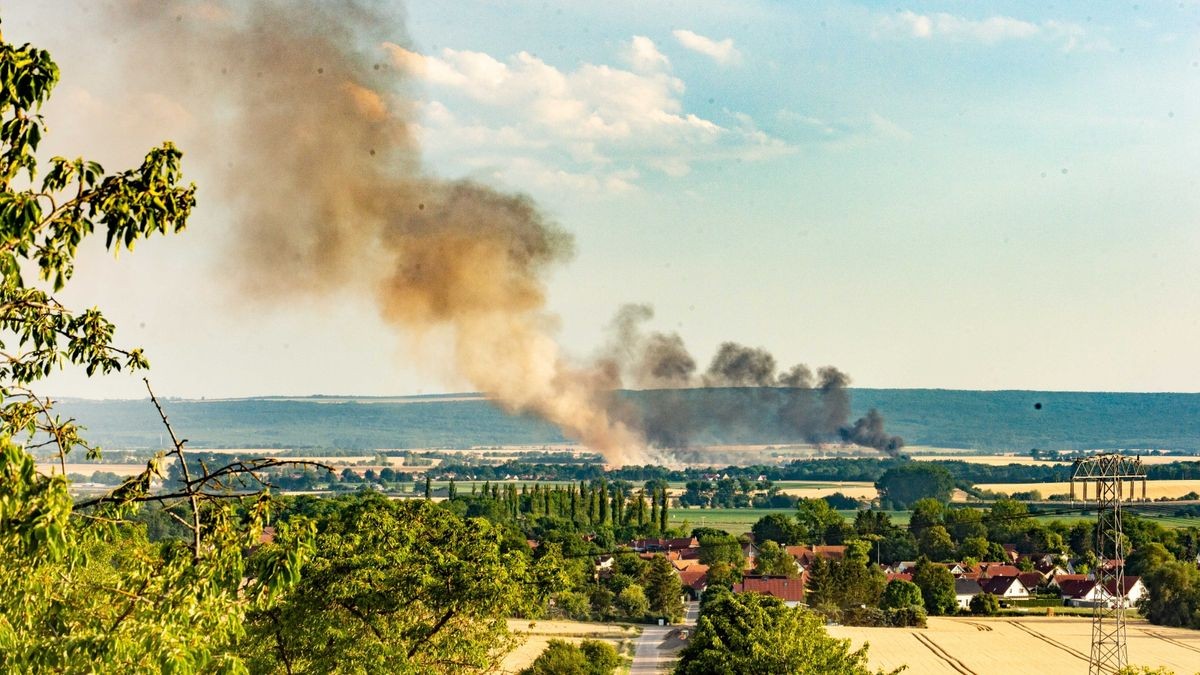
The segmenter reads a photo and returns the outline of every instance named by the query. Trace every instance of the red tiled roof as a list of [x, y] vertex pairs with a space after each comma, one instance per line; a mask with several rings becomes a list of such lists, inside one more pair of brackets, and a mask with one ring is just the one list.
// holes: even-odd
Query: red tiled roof
[[708, 566], [696, 564], [689, 567], [679, 572], [680, 580], [683, 585], [699, 591], [706, 587], [707, 583]]
[[803, 565], [807, 565], [813, 560], [818, 557], [827, 560], [841, 560], [845, 558], [846, 552], [846, 546], [842, 545], [816, 545], [802, 546], [786, 546], [785, 550]]
[[[1140, 577], [1136, 576], [1124, 576], [1123, 579], [1124, 592], [1119, 595], [1127, 595], [1134, 586], [1140, 581]], [[1111, 580], [1105, 584], [1105, 589], [1109, 594], [1113, 596], [1117, 595], [1116, 591], [1117, 587], [1115, 580]]]
[[[1058, 579], [1058, 583], [1062, 597], [1081, 598], [1089, 593], [1094, 588], [1096, 581], [1085, 578], [1079, 579]], [[1078, 575], [1068, 575], [1073, 577]]]
[[733, 584], [733, 593], [758, 593], [775, 597], [786, 602], [803, 602], [805, 581], [804, 576], [797, 578], [775, 577], [744, 577], [742, 582]]
[[1045, 579], [1043, 575], [1039, 572], [1029, 572], [1019, 574], [1018, 578], [1027, 589], [1033, 589], [1044, 583]]
[[1084, 574], [1070, 574], [1062, 573], [1054, 576], [1052, 579], [1055, 584], [1060, 586], [1064, 582], [1071, 582], [1076, 581], [1085, 580], [1089, 577]]
[[1002, 595], [1015, 583], [1021, 583], [1017, 576], [995, 576], [979, 580], [980, 585], [984, 592], [996, 595]]
[[1021, 570], [1017, 567], [1013, 565], [999, 564], [981, 564], [981, 572], [984, 577], [1015, 577], [1021, 574]]
[[888, 573], [884, 576], [886, 576], [887, 581], [898, 580], [908, 581], [912, 582], [913, 575], [910, 573]]

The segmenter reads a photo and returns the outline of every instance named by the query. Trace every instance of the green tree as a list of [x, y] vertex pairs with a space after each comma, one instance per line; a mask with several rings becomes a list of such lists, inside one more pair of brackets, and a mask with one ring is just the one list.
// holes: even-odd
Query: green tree
[[249, 635], [239, 647], [252, 656], [251, 669], [261, 672], [357, 672], [440, 673], [485, 671], [513, 643], [506, 628], [506, 617], [530, 611], [543, 596], [561, 588], [553, 552], [548, 552], [534, 565], [525, 547], [506, 549], [502, 530], [480, 518], [464, 520], [432, 502], [389, 500], [379, 496], [350, 497], [338, 511], [323, 521], [316, 542], [314, 558], [297, 587], [276, 607], [251, 614]]
[[753, 593], [735, 594], [715, 590], [705, 601], [697, 628], [680, 655], [675, 671], [676, 675], [708, 675], [715, 672], [733, 675], [757, 675], [763, 673], [786, 673], [800, 675], [835, 673], [846, 675], [867, 675], [871, 672], [867, 665], [866, 645], [852, 652], [849, 640], [831, 638], [826, 632], [822, 618], [801, 608], [790, 608], [777, 598]]
[[932, 498], [922, 498], [909, 505], [911, 512], [909, 523], [910, 529], [921, 531], [933, 526], [939, 526], [943, 524], [946, 510], [945, 505], [939, 500]]
[[1200, 572], [1193, 563], [1167, 562], [1149, 570], [1142, 578], [1147, 590], [1146, 594], [1139, 602], [1139, 610], [1152, 623], [1160, 625], [1195, 628], [1200, 628]]
[[1029, 515], [1028, 507], [1025, 503], [1009, 499], [1000, 499], [995, 502], [989, 511], [986, 519], [990, 540], [1001, 544], [1014, 543], [1036, 523]]
[[968, 508], [954, 508], [945, 510], [943, 517], [943, 523], [955, 541], [962, 542], [970, 538], [987, 538], [987, 529], [983, 522], [983, 513], [980, 509]]
[[797, 501], [796, 525], [796, 538], [804, 543], [813, 544], [840, 544], [844, 540], [847, 528], [844, 518], [823, 499], [806, 499]]
[[935, 561], [951, 561], [956, 553], [956, 548], [946, 528], [940, 525], [936, 525], [923, 530], [918, 540], [921, 554], [926, 556]]
[[659, 528], [660, 532], [666, 532], [668, 528], [669, 506], [669, 495], [666, 487], [664, 486], [661, 490], [661, 504], [659, 510]]
[[656, 614], [662, 615], [672, 622], [682, 620], [684, 613], [682, 598], [682, 585], [679, 577], [670, 561], [665, 556], [655, 556], [651, 561], [645, 576], [645, 595], [649, 602], [649, 609]]
[[738, 569], [744, 566], [745, 555], [739, 540], [734, 536], [722, 533], [723, 534], [708, 534], [697, 538], [700, 544], [699, 557], [700, 563], [711, 566], [716, 563], [725, 562]]
[[924, 606], [930, 615], [944, 615], [956, 613], [957, 608], [957, 602], [954, 577], [948, 569], [943, 566], [932, 562], [928, 558], [922, 557], [918, 559], [913, 574], [913, 582], [920, 588]]
[[832, 565], [828, 560], [818, 557], [813, 560], [807, 571], [808, 577], [805, 589], [805, 600], [810, 607], [822, 610], [838, 610], [838, 591], [835, 587], [835, 582]]
[[892, 579], [885, 587], [880, 603], [880, 609], [900, 609], [913, 606], [924, 608], [924, 602], [920, 588], [914, 583], [901, 579]]
[[974, 595], [969, 602], [969, 609], [972, 614], [992, 616], [998, 613], [1000, 609], [999, 600], [994, 594], [988, 593], [982, 593]]
[[794, 577], [799, 574], [795, 559], [786, 549], [774, 541], [768, 540], [759, 547], [758, 554], [755, 560], [754, 574]]
[[769, 540], [785, 546], [798, 543], [795, 522], [783, 513], [770, 513], [760, 518], [753, 526], [751, 531], [754, 536], [755, 542], [761, 545]]
[[733, 584], [739, 582], [742, 578], [742, 572], [741, 568], [736, 567], [727, 562], [722, 562], [718, 561], [710, 565], [707, 576], [707, 582], [708, 588], [723, 587], [731, 590]]
[[615, 603], [619, 611], [627, 617], [638, 620], [643, 619], [650, 610], [650, 604], [643, 587], [636, 584], [632, 584], [624, 589], [617, 595]]
[[1155, 569], [1175, 561], [1175, 557], [1161, 544], [1156, 542], [1151, 542], [1140, 547], [1127, 557], [1125, 563], [1125, 573], [1128, 575], [1143, 576]]
[[910, 462], [900, 466], [888, 469], [875, 484], [884, 500], [889, 502], [896, 508], [903, 508], [923, 498], [932, 498], [942, 502], [948, 502], [955, 484], [949, 472], [944, 467], [927, 462]]
[[958, 550], [958, 558], [963, 559], [970, 558], [979, 561], [988, 556], [989, 550], [988, 541], [983, 537], [969, 537], [961, 541]]

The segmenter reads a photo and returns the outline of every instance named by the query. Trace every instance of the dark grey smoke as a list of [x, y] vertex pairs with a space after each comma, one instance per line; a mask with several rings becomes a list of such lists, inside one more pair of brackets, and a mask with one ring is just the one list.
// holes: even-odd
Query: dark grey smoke
[[851, 427], [843, 428], [840, 433], [844, 440], [860, 445], [880, 449], [892, 455], [897, 454], [904, 445], [904, 441], [901, 437], [888, 435], [884, 429], [884, 421], [882, 416], [876, 409], [871, 408], [866, 415], [855, 422]]
[[774, 357], [764, 349], [747, 347], [731, 342], [725, 342], [720, 346], [709, 367], [704, 380], [707, 387], [761, 387], [774, 386], [776, 381], [775, 373], [776, 365]]
[[696, 362], [677, 333], [643, 332], [642, 325], [653, 318], [653, 310], [645, 305], [628, 305], [620, 309], [611, 326], [612, 340], [602, 361], [617, 380], [643, 391], [632, 394], [634, 404], [613, 415], [641, 431], [653, 446], [679, 449], [698, 443], [774, 438], [780, 441], [819, 443], [851, 442], [895, 455], [904, 444], [901, 438], [884, 433], [883, 417], [874, 408], [864, 417], [850, 424], [849, 376], [832, 366], [819, 368], [815, 382], [811, 368], [801, 363], [777, 374], [777, 361], [768, 351], [731, 342], [722, 343], [703, 375], [696, 375]]
[[779, 385], [783, 387], [808, 389], [812, 387], [812, 372], [808, 367], [802, 364], [798, 364], [779, 376]]

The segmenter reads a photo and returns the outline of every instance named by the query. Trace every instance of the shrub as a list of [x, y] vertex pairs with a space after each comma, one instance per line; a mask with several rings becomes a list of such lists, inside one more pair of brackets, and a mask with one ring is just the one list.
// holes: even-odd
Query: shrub
[[620, 661], [619, 657], [614, 647], [604, 642], [596, 640], [585, 640], [578, 646], [559, 639], [552, 639], [546, 648], [530, 666], [520, 671], [521, 675], [609, 675], [615, 671]]
[[972, 597], [969, 604], [969, 608], [972, 614], [979, 615], [994, 615], [999, 612], [1000, 607], [998, 598], [994, 595], [989, 593], [981, 593]]

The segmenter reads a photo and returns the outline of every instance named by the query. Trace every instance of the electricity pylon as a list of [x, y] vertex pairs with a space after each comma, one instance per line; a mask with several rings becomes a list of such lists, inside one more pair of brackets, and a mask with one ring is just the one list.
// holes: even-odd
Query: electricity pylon
[[[1139, 458], [1129, 458], [1114, 452], [1076, 459], [1071, 484], [1071, 498], [1075, 499], [1075, 482], [1082, 482], [1084, 502], [1088, 497], [1087, 483], [1095, 483], [1097, 506], [1096, 549], [1099, 566], [1095, 573], [1096, 594], [1093, 606], [1093, 623], [1089, 675], [1108, 675], [1117, 672], [1128, 663], [1125, 616], [1127, 597], [1124, 579], [1125, 546], [1121, 517], [1121, 503], [1123, 499], [1133, 500], [1136, 484], [1141, 483], [1141, 500], [1146, 500], [1146, 474]], [[1128, 494], [1122, 489], [1128, 484]]]

